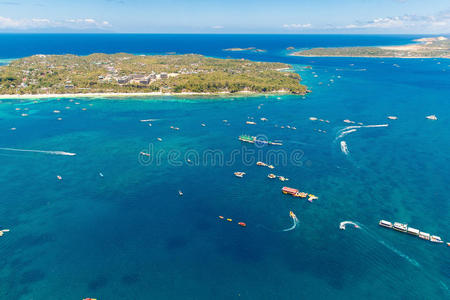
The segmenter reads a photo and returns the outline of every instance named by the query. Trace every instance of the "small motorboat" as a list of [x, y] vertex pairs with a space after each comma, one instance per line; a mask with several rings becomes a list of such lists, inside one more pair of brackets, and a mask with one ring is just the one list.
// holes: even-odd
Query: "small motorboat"
[[278, 179], [281, 181], [288, 181], [289, 179], [283, 176], [278, 176]]
[[57, 179], [60, 180], [62, 180], [62, 176], [58, 175], [57, 174]]
[[183, 196], [183, 193], [180, 189], [178, 192], [179, 196]]
[[268, 176], [267, 177], [271, 179], [273, 179], [277, 177], [275, 174], [268, 174]]
[[450, 248], [450, 242], [447, 242], [447, 246], [449, 246]]
[[239, 225], [242, 227], [246, 227], [247, 226], [246, 223], [242, 222], [238, 222], [238, 226]]
[[140, 156], [141, 155], [145, 156], [150, 157], [150, 154], [145, 152], [140, 152]]
[[241, 178], [247, 173], [243, 172], [234, 172], [234, 175], [237, 177]]
[[317, 196], [310, 194], [308, 200], [308, 201], [312, 203], [314, 201], [312, 200], [316, 200], [319, 198]]
[[219, 219], [224, 219], [224, 217], [223, 216], [219, 216]]
[[232, 222], [232, 219], [230, 218], [225, 219], [229, 222]]

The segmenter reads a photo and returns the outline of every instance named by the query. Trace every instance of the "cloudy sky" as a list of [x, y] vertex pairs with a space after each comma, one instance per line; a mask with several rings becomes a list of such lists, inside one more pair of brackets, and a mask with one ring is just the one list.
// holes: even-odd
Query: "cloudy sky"
[[310, 0], [158, 0], [79, 0], [75, 1], [55, 0], [0, 0], [0, 32], [123, 32], [146, 33], [407, 33], [421, 33], [444, 34], [450, 33], [450, 0], [444, 0]]

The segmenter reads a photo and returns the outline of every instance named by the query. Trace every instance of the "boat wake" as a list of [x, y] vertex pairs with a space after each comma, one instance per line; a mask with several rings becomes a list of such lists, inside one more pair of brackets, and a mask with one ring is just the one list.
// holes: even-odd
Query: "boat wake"
[[375, 234], [370, 231], [369, 230], [369, 229], [364, 226], [360, 225], [363, 231], [367, 233], [369, 237], [370, 237], [393, 252], [407, 261], [414, 266], [418, 268], [421, 268], [421, 266], [418, 262], [402, 252], [393, 246], [381, 239]]
[[349, 129], [351, 130], [342, 131], [338, 137], [335, 138], [338, 139], [342, 138], [348, 134], [353, 133], [351, 132], [355, 132], [358, 130], [356, 129]]
[[54, 155], [73, 156], [77, 155], [75, 154], [77, 153], [73, 153], [61, 151], [54, 151], [36, 150], [21, 149], [9, 148], [0, 148], [0, 150], [6, 151], [25, 152], [40, 153]]
[[351, 221], [344, 221], [342, 222], [341, 222], [339, 227], [341, 230], [345, 230], [346, 229], [346, 225], [350, 224], [354, 226], [354, 228], [358, 228], [359, 230], [360, 226], [355, 222]]
[[421, 267], [419, 263], [415, 260], [411, 258], [394, 247], [388, 244], [384, 241], [382, 240], [378, 240], [378, 242], [395, 253], [401, 257], [405, 259], [413, 265], [419, 268]]
[[349, 134], [357, 131], [357, 129], [364, 128], [376, 128], [387, 127], [390, 125], [388, 124], [377, 124], [373, 125], [356, 125], [348, 126], [344, 128], [339, 130], [337, 133], [338, 134], [335, 139], [336, 140], [340, 139]]
[[295, 214], [291, 211], [290, 213], [290, 217], [291, 217], [293, 221], [293, 225], [290, 227], [281, 231], [285, 232], [290, 231], [295, 229], [297, 226], [299, 222], [299, 221]]
[[265, 226], [261, 224], [258, 224], [257, 227], [260, 227], [271, 232], [286, 232], [291, 231], [295, 229], [299, 223], [299, 221], [295, 214], [294, 214], [291, 210], [289, 214], [293, 221], [293, 223], [291, 227], [285, 229], [279, 230], [275, 230], [268, 228]]
[[345, 141], [341, 141], [340, 143], [341, 151], [346, 155], [350, 154], [349, 153], [348, 149], [347, 144]]

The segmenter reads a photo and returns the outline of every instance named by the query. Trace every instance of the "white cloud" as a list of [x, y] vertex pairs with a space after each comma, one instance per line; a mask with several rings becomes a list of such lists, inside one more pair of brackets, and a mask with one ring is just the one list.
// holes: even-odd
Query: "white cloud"
[[407, 15], [390, 17], [378, 18], [365, 22], [356, 22], [356, 23], [343, 26], [336, 28], [351, 29], [437, 29], [446, 31], [450, 31], [450, 10], [441, 12], [435, 15], [426, 16], [414, 15]]
[[216, 26], [211, 26], [212, 29], [222, 29], [225, 27], [220, 25], [214, 25]]
[[312, 26], [312, 24], [308, 23], [306, 24], [284, 24], [282, 27], [286, 29], [300, 29], [311, 28]]
[[0, 16], [0, 29], [7, 30], [26, 30], [39, 29], [58, 28], [81, 29], [103, 29], [111, 26], [108, 21], [98, 21], [94, 19], [90, 18], [71, 19], [67, 20], [61, 21], [52, 20], [44, 18], [20, 19], [14, 19]]

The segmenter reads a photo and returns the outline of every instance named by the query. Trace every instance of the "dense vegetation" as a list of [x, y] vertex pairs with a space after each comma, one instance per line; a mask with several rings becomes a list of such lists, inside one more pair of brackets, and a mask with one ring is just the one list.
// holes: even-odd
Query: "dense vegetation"
[[446, 40], [442, 41], [436, 41], [431, 43], [419, 44], [412, 47], [405, 46], [401, 47], [377, 47], [348, 47], [326, 48], [315, 48], [293, 53], [293, 55], [300, 56], [314, 56], [347, 57], [392, 57], [405, 58], [412, 57], [435, 58], [450, 58], [450, 41]]
[[102, 54], [94, 54], [87, 56], [63, 55], [37, 55], [16, 60], [5, 66], [0, 67], [0, 94], [90, 93], [167, 92], [177, 93], [184, 92], [214, 93], [225, 92], [239, 92], [244, 91], [266, 93], [281, 91], [294, 94], [306, 94], [306, 86], [300, 84], [300, 78], [298, 74], [285, 71], [291, 66], [281, 63], [254, 62], [247, 60], [208, 58], [200, 55], [182, 55], [140, 56], [121, 53], [112, 55]]

